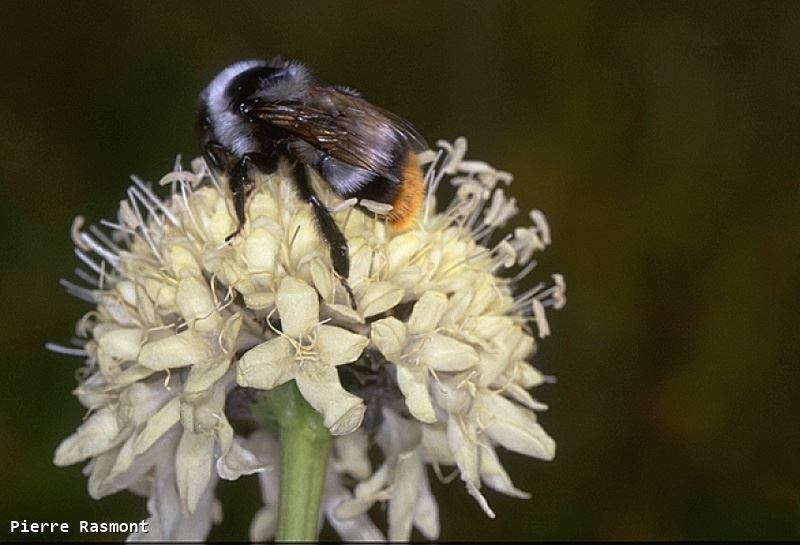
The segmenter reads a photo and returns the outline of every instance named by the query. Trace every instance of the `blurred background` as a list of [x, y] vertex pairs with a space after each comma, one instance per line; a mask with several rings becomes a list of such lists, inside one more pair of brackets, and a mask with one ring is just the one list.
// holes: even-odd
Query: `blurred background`
[[[138, 520], [146, 515], [144, 500], [127, 493], [91, 501], [79, 467], [55, 468], [51, 462], [54, 448], [79, 425], [84, 411], [71, 394], [80, 360], [45, 352], [45, 341], [67, 342], [87, 305], [68, 296], [57, 285], [76, 265], [68, 230], [75, 214], [94, 222], [113, 214], [133, 172], [154, 182], [171, 167], [177, 152], [189, 158], [199, 152], [194, 130], [196, 94], [219, 69], [236, 59], [281, 54], [307, 62], [323, 81], [355, 86], [374, 102], [411, 119], [430, 142], [468, 136], [470, 158], [483, 160], [516, 175], [511, 189], [522, 209], [541, 208], [551, 223], [554, 245], [539, 258], [536, 280], [558, 271], [568, 279], [568, 306], [550, 315], [553, 334], [542, 342], [534, 363], [560, 382], [536, 389], [535, 396], [551, 405], [540, 421], [558, 441], [557, 459], [548, 464], [505, 453], [516, 486], [533, 492], [529, 502], [486, 493], [499, 517], [489, 521], [459, 482], [437, 485], [444, 539], [703, 539], [800, 538], [800, 334], [800, 152], [800, 2], [715, 2], [165, 2], [159, 3], [3, 2], [0, 23], [0, 248], [2, 252], [0, 335], [0, 539], [9, 539], [9, 521]], [[243, 540], [259, 499], [255, 478], [219, 486], [226, 518], [210, 537]], [[63, 536], [15, 534], [15, 538], [45, 539]]]

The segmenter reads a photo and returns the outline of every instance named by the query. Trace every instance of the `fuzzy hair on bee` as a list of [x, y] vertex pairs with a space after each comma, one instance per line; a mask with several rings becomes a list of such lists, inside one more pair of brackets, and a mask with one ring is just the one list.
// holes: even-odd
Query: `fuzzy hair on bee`
[[390, 225], [402, 229], [412, 222], [420, 207], [424, 194], [423, 178], [415, 153], [427, 147], [424, 140], [408, 121], [369, 102], [351, 87], [326, 85], [318, 81], [301, 62], [279, 58], [267, 60], [248, 60], [237, 62], [223, 69], [200, 94], [199, 125], [203, 155], [212, 170], [228, 178], [239, 227], [227, 239], [235, 237], [245, 224], [245, 205], [247, 189], [252, 185], [252, 169], [268, 172], [275, 171], [278, 158], [285, 157], [293, 163], [295, 187], [299, 197], [312, 206], [318, 231], [329, 247], [333, 267], [346, 289], [355, 308], [354, 298], [348, 284], [349, 262], [347, 243], [329, 212], [314, 193], [308, 178], [308, 168], [316, 171], [335, 193], [344, 198], [364, 199], [392, 206], [387, 218]]

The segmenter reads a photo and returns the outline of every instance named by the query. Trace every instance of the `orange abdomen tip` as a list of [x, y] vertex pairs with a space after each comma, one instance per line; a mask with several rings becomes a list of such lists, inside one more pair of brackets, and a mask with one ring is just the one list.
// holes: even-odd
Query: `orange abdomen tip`
[[422, 172], [417, 161], [416, 154], [409, 150], [404, 159], [401, 182], [397, 193], [392, 204], [393, 208], [388, 217], [390, 225], [397, 229], [403, 229], [409, 227], [421, 207], [424, 195], [424, 184]]

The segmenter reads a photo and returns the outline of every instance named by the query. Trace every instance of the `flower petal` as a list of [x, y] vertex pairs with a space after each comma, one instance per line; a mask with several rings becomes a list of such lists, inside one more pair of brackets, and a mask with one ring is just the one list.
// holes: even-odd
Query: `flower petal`
[[343, 516], [339, 515], [339, 509], [344, 503], [353, 499], [351, 493], [339, 482], [339, 475], [329, 469], [326, 476], [325, 494], [323, 498], [322, 509], [331, 525], [344, 542], [358, 542], [375, 543], [384, 542], [385, 538], [369, 518], [367, 513], [361, 512], [352, 516]]
[[497, 387], [504, 388], [504, 393], [507, 397], [532, 410], [536, 410], [543, 411], [548, 409], [547, 405], [534, 399], [529, 392], [517, 383], [511, 382], [509, 383], [507, 378]]
[[386, 311], [397, 305], [402, 299], [405, 291], [400, 287], [390, 282], [371, 282], [358, 300], [358, 307], [364, 317], [368, 317], [376, 315]]
[[380, 351], [389, 361], [400, 362], [405, 346], [407, 337], [407, 326], [395, 317], [390, 317], [373, 322], [370, 333], [372, 341]]
[[143, 453], [179, 421], [180, 417], [180, 399], [175, 397], [158, 410], [147, 422], [144, 428], [139, 434], [134, 445], [134, 450], [137, 455]]
[[107, 353], [110, 357], [122, 360], [135, 360], [138, 355], [142, 344], [143, 330], [136, 328], [127, 329], [121, 328], [106, 332], [102, 336], [96, 337], [99, 347]]
[[114, 412], [109, 408], [105, 408], [93, 414], [78, 428], [76, 432], [61, 442], [56, 451], [54, 458], [54, 464], [60, 466], [69, 465], [97, 455], [120, 443], [126, 437], [120, 437], [121, 428]]
[[353, 362], [358, 358], [369, 343], [369, 339], [362, 335], [356, 334], [339, 327], [325, 325], [321, 325], [316, 328], [317, 334], [317, 344], [320, 360], [329, 365], [336, 366]]
[[544, 375], [537, 369], [528, 363], [526, 362], [517, 362], [515, 379], [519, 382], [522, 387], [527, 388], [531, 388], [544, 383], [545, 379]]
[[[268, 465], [266, 461], [259, 459], [259, 457], [245, 446], [241, 438], [233, 436], [233, 429], [227, 422], [218, 433], [222, 452], [216, 463], [217, 472], [220, 477], [227, 480], [236, 480], [241, 476], [255, 473], [259, 473], [267, 469]], [[226, 443], [229, 445], [227, 449], [221, 446]], [[226, 435], [225, 439], [220, 438]]]
[[175, 469], [178, 489], [184, 514], [188, 516], [194, 512], [211, 479], [212, 462], [214, 447], [214, 437], [203, 433], [195, 433], [189, 429], [185, 429], [178, 445], [175, 457]]
[[331, 459], [331, 465], [337, 473], [345, 473], [360, 481], [368, 478], [372, 472], [371, 467], [371, 463], [368, 454], [369, 444], [369, 440], [363, 429], [358, 429], [352, 433], [336, 437], [333, 445], [335, 450], [336, 456]]
[[299, 265], [319, 255], [320, 255], [321, 243], [320, 237], [315, 226], [315, 221], [312, 216], [311, 207], [305, 206], [296, 209], [284, 231], [285, 235], [285, 243], [288, 247], [289, 251], [289, 260], [292, 264]]
[[156, 372], [156, 371], [139, 364], [134, 364], [129, 366], [123, 371], [112, 378], [109, 386], [116, 388], [121, 388], [146, 378]]
[[142, 348], [139, 354], [138, 360], [140, 364], [151, 369], [161, 371], [163, 370], [208, 362], [212, 356], [212, 351], [206, 340], [198, 333], [192, 330], [188, 330], [181, 333], [146, 343]]
[[424, 243], [424, 240], [419, 232], [409, 231], [393, 238], [390, 242], [386, 253], [388, 257], [388, 267], [390, 275], [396, 273], [407, 267], [408, 261], [420, 250]]
[[[135, 492], [138, 483], [146, 483], [159, 459], [172, 456], [174, 452], [174, 442], [170, 442], [167, 436], [154, 448], [142, 455], [134, 454], [133, 449], [135, 436], [131, 436], [122, 446], [112, 450], [95, 458], [92, 464], [93, 468], [88, 484], [89, 495], [95, 499], [106, 496], [127, 488]], [[107, 463], [113, 459], [113, 465]]]
[[255, 228], [250, 232], [245, 241], [243, 251], [249, 271], [263, 271], [272, 272], [275, 267], [275, 258], [279, 251], [279, 242], [266, 228]]
[[438, 324], [447, 309], [447, 297], [444, 293], [433, 291], [428, 291], [422, 295], [415, 304], [408, 323], [409, 332], [413, 334], [426, 333], [433, 331]]
[[250, 525], [249, 531], [250, 541], [254, 543], [269, 541], [273, 539], [277, 531], [278, 513], [277, 505], [261, 507], [256, 513]]
[[322, 308], [321, 315], [334, 321], [341, 324], [364, 324], [365, 322], [364, 318], [348, 304], [347, 305], [343, 304], [325, 303]]
[[407, 365], [397, 365], [397, 379], [398, 385], [405, 398], [405, 402], [412, 415], [419, 420], [426, 423], [432, 423], [437, 421], [436, 415], [433, 408], [428, 388], [428, 369], [423, 366]]
[[93, 458], [89, 464], [85, 467], [85, 472], [89, 472], [89, 476], [87, 482], [87, 491], [92, 499], [100, 499], [111, 492], [111, 487], [104, 487], [103, 483], [110, 471], [120, 451], [120, 446], [111, 450], [105, 452]]
[[487, 501], [480, 492], [478, 443], [473, 427], [460, 419], [450, 418], [447, 429], [448, 441], [459, 469], [461, 478], [465, 483], [468, 491], [477, 501], [489, 518], [495, 518], [495, 514], [489, 506]]
[[324, 424], [333, 435], [343, 435], [353, 431], [359, 427], [363, 419], [366, 408], [361, 399], [344, 390], [340, 382], [335, 367], [324, 365], [314, 366], [313, 372], [307, 372], [305, 368], [299, 372], [296, 378], [297, 386], [304, 397], [323, 417]]
[[555, 442], [536, 421], [536, 417], [534, 413], [517, 405], [497, 394], [481, 396], [481, 401], [484, 407], [494, 417], [485, 430], [490, 438], [507, 448], [525, 455], [551, 461], [555, 455]]
[[316, 291], [305, 282], [290, 276], [286, 276], [281, 281], [276, 297], [276, 304], [280, 318], [283, 333], [291, 337], [298, 338], [317, 323], [319, 319], [319, 297]]
[[443, 423], [435, 425], [422, 426], [422, 443], [426, 460], [434, 464], [441, 465], [451, 465], [455, 464], [452, 451], [448, 443], [446, 427]]
[[173, 272], [179, 277], [192, 276], [198, 276], [202, 275], [202, 271], [192, 250], [180, 244], [174, 244], [169, 248], [168, 259], [168, 265]]
[[238, 384], [242, 386], [268, 390], [286, 382], [294, 377], [295, 370], [293, 360], [295, 349], [289, 340], [284, 337], [279, 337], [256, 346], [248, 351], [239, 359], [236, 369], [236, 379]]
[[514, 497], [522, 499], [528, 499], [532, 496], [524, 491], [517, 489], [513, 484], [507, 473], [501, 464], [494, 448], [488, 445], [484, 445], [485, 449], [481, 451], [480, 462], [480, 473], [482, 481], [486, 483], [489, 487], [502, 493]]
[[134, 462], [136, 457], [134, 449], [135, 437], [131, 436], [122, 445], [119, 449], [113, 465], [110, 469], [109, 473], [104, 481], [112, 481], [131, 467]]
[[427, 337], [419, 353], [419, 359], [421, 363], [437, 371], [448, 371], [452, 372], [461, 371], [475, 366], [479, 361], [478, 355], [474, 348], [462, 342], [439, 333], [435, 333]]
[[417, 450], [399, 455], [395, 472], [393, 493], [389, 502], [388, 519], [388, 540], [395, 542], [404, 542], [410, 539], [415, 511], [421, 488], [421, 480], [423, 476], [423, 468]]
[[435, 496], [432, 493], [426, 472], [423, 467], [422, 475], [420, 479], [421, 486], [415, 509], [414, 518], [414, 524], [425, 537], [430, 540], [437, 540], [440, 532], [439, 511]]
[[244, 294], [244, 300], [247, 307], [253, 310], [262, 310], [270, 308], [274, 303], [275, 297], [274, 293], [269, 293], [259, 292], [257, 293]]
[[391, 476], [389, 463], [385, 462], [379, 469], [365, 479], [358, 482], [354, 489], [354, 493], [355, 499], [364, 500], [369, 500], [373, 502], [385, 499], [384, 492], [388, 489], [390, 484], [389, 480]]
[[279, 479], [280, 449], [278, 442], [263, 431], [257, 431], [252, 434], [248, 442], [252, 451], [257, 451], [259, 456], [271, 463], [274, 468], [270, 471], [265, 471], [258, 474], [259, 485], [264, 506], [259, 510], [251, 523], [249, 535], [252, 542], [259, 542], [273, 539], [277, 528], [278, 510]]
[[323, 300], [329, 303], [333, 303], [335, 288], [336, 279], [331, 268], [320, 258], [316, 258], [311, 261], [309, 266], [311, 278], [314, 286], [320, 294]]
[[217, 480], [213, 476], [198, 502], [197, 507], [192, 515], [186, 516], [181, 507], [181, 502], [176, 485], [175, 462], [173, 457], [163, 457], [156, 465], [152, 481], [152, 488], [147, 505], [150, 514], [148, 532], [131, 534], [127, 541], [202, 541], [206, 539], [214, 518], [214, 486]]
[[219, 379], [225, 374], [230, 365], [230, 359], [226, 357], [218, 360], [209, 362], [204, 365], [194, 365], [189, 372], [184, 387], [184, 394], [189, 397], [209, 389]]
[[215, 245], [222, 244], [225, 240], [236, 227], [234, 220], [226, 203], [217, 200], [212, 213], [207, 224], [207, 229], [210, 236], [211, 240]]
[[227, 354], [236, 351], [236, 342], [239, 336], [243, 319], [241, 314], [237, 312], [232, 315], [226, 320], [219, 337], [220, 346], [223, 352]]
[[[510, 325], [501, 331], [492, 334], [488, 343], [482, 342], [484, 348], [481, 354], [481, 374], [479, 382], [482, 386], [487, 386], [495, 381], [503, 372], [512, 367], [525, 356], [517, 357], [520, 348], [532, 341], [532, 337], [525, 335], [518, 325]], [[477, 329], [482, 328], [479, 323]]]
[[201, 332], [209, 332], [214, 331], [220, 327], [220, 316], [213, 299], [208, 283], [196, 276], [189, 276], [179, 280], [177, 291], [176, 300], [180, 313], [189, 325]]

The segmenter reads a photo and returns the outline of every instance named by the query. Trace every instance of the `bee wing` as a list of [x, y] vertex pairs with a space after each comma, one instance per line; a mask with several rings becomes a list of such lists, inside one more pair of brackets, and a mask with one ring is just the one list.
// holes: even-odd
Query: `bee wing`
[[248, 115], [252, 118], [277, 128], [291, 136], [299, 138], [320, 151], [348, 165], [370, 171], [391, 181], [398, 181], [391, 168], [397, 160], [396, 154], [399, 146], [421, 149], [426, 147], [425, 141], [410, 123], [396, 115], [372, 104], [360, 97], [331, 87], [316, 87], [300, 101], [286, 103], [271, 102], [255, 99], [245, 106]]

